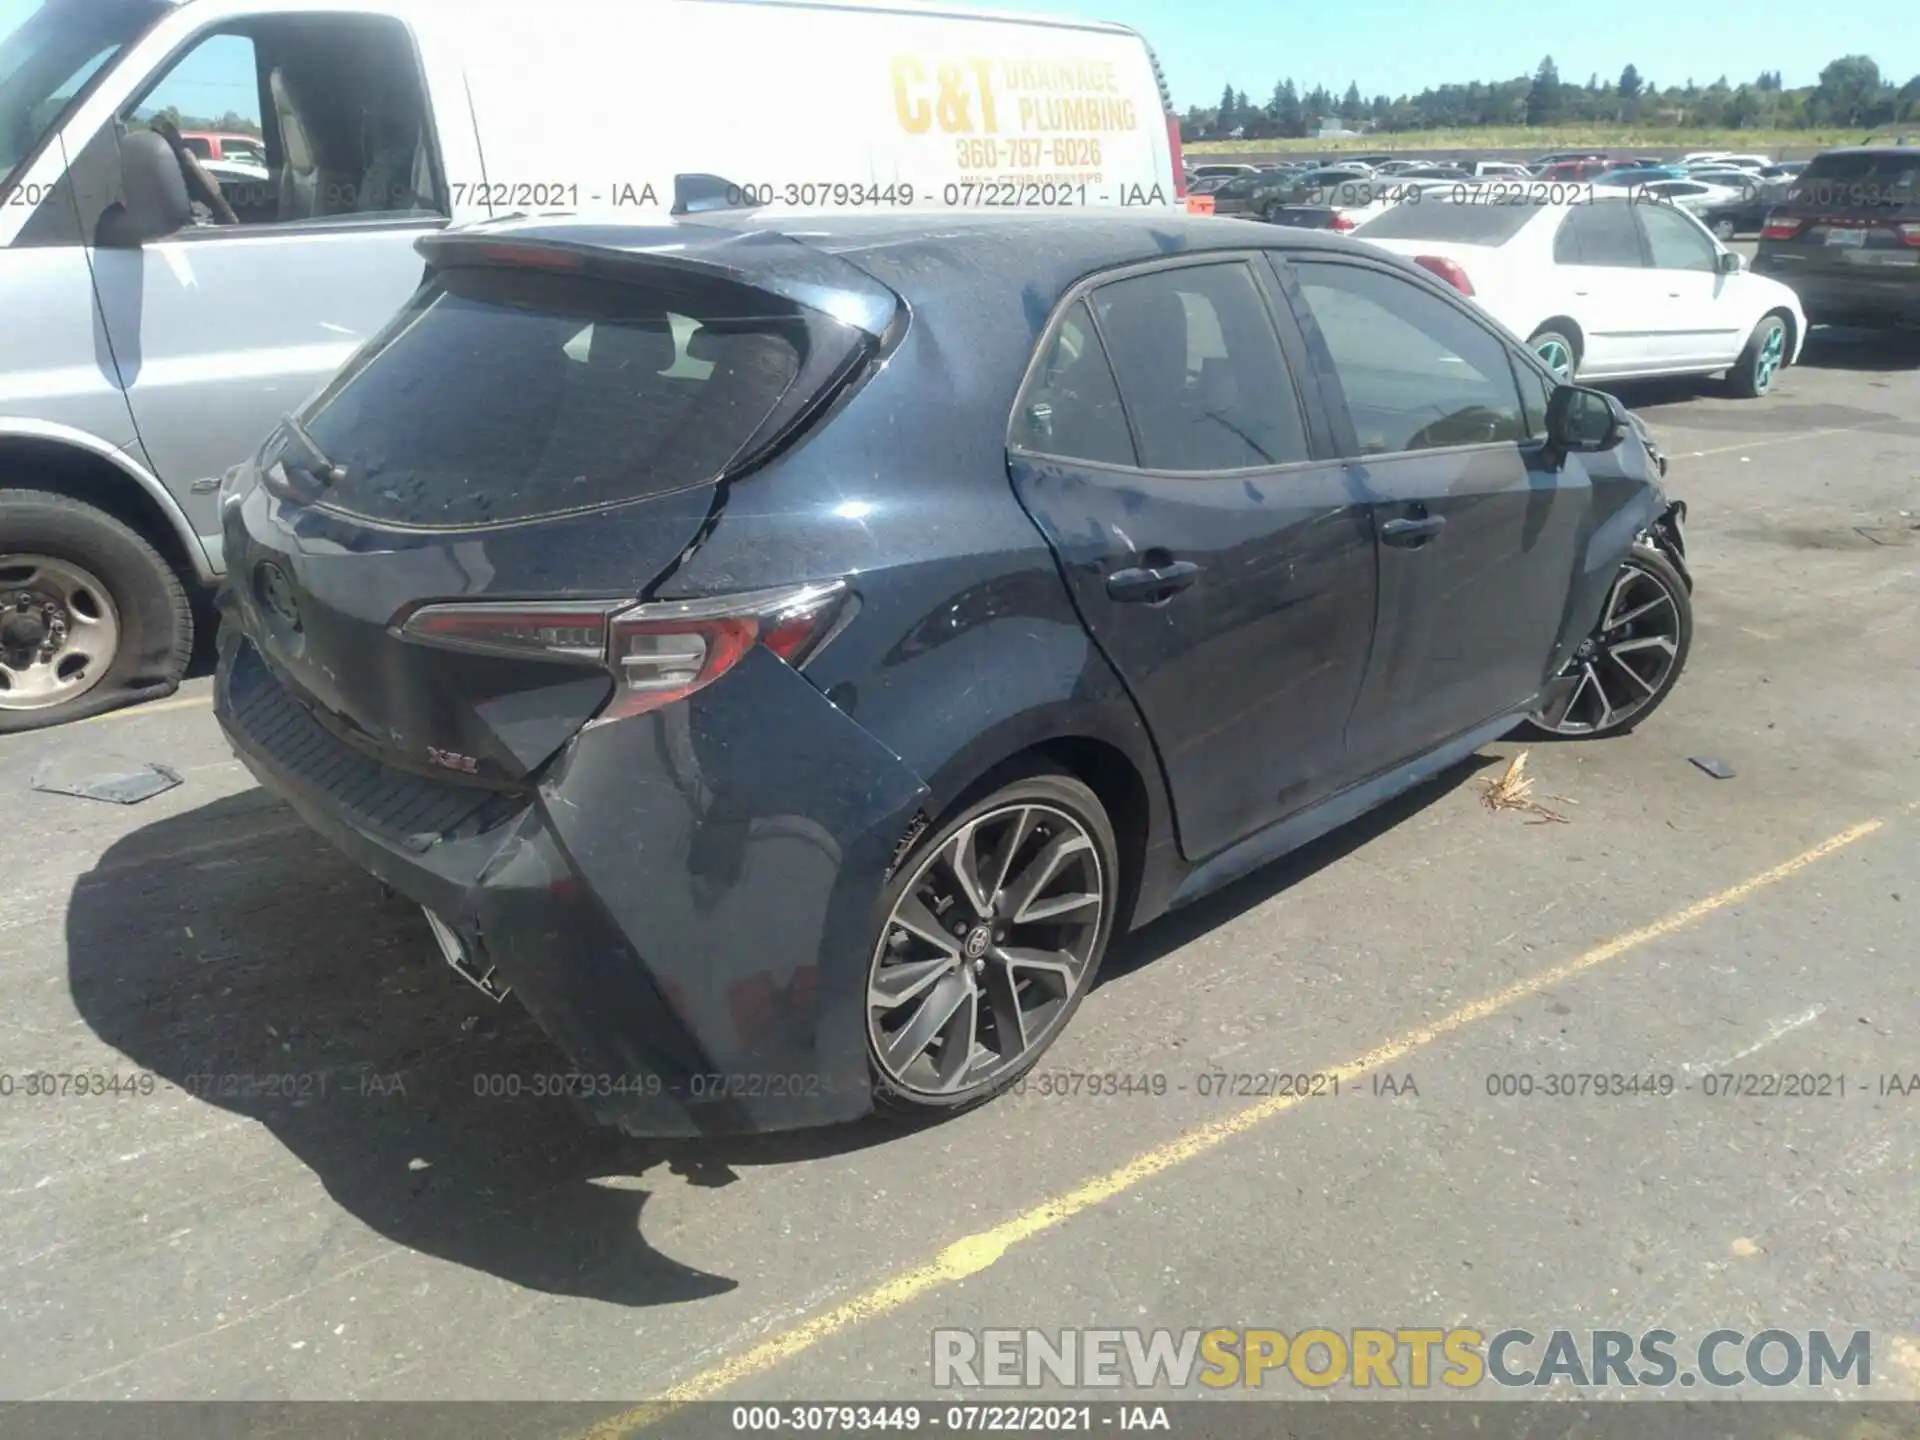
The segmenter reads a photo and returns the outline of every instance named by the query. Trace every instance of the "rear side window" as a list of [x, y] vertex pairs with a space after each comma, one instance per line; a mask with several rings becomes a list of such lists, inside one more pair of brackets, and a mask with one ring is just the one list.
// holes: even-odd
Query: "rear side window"
[[1603, 199], [1570, 207], [1555, 237], [1554, 261], [1563, 264], [1623, 268], [1640, 268], [1645, 264], [1640, 237], [1630, 202], [1625, 199]]
[[1109, 283], [1094, 292], [1093, 306], [1137, 440], [1141, 467], [1168, 472], [1204, 472], [1275, 466], [1309, 459], [1304, 424], [1290, 373], [1258, 285], [1246, 265], [1237, 263], [1182, 267]]
[[1497, 246], [1511, 239], [1540, 212], [1537, 208], [1525, 205], [1455, 202], [1430, 193], [1415, 201], [1401, 203], [1355, 229], [1355, 234], [1371, 240], [1415, 240]]
[[851, 359], [863, 348], [862, 332], [737, 286], [601, 282], [508, 269], [456, 268], [441, 272], [321, 395], [303, 418], [310, 435], [345, 476], [327, 489], [321, 504], [371, 519], [428, 527], [486, 525], [583, 510], [666, 493], [717, 480], [777, 411], [793, 409], [795, 382], [821, 348]]
[[1010, 439], [1011, 448], [1037, 453], [1132, 468], [1137, 462], [1116, 382], [1083, 302], [1077, 302], [1064, 316], [1021, 405]]

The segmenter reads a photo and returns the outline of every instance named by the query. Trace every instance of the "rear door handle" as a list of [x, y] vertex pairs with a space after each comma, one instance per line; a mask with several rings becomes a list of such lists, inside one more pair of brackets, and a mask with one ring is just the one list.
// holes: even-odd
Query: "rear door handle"
[[1446, 522], [1444, 517], [1436, 515], [1428, 515], [1417, 518], [1399, 518], [1385, 522], [1381, 527], [1381, 537], [1384, 542], [1401, 546], [1415, 546], [1440, 533]]
[[1107, 579], [1106, 586], [1109, 596], [1117, 602], [1158, 603], [1191, 586], [1202, 568], [1190, 561], [1177, 561], [1157, 567], [1124, 569], [1113, 573]]

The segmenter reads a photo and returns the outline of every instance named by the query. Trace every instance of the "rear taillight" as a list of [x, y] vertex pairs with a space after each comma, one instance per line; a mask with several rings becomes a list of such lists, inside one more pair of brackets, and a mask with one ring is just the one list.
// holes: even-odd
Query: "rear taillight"
[[1457, 263], [1449, 258], [1431, 255], [1414, 256], [1414, 263], [1446, 282], [1465, 296], [1472, 297], [1475, 293], [1474, 288], [1464, 269]]
[[616, 691], [594, 723], [634, 716], [669, 705], [716, 681], [758, 644], [797, 668], [810, 659], [848, 613], [850, 597], [842, 581], [777, 588], [701, 600], [568, 604], [556, 602], [431, 604], [417, 608], [400, 620], [397, 630], [403, 638], [448, 649], [591, 665], [612, 672]]
[[1330, 229], [1339, 232], [1350, 232], [1357, 228], [1357, 222], [1349, 215], [1335, 211], [1330, 222]]
[[1794, 218], [1773, 219], [1769, 218], [1763, 228], [1760, 238], [1774, 240], [1790, 240], [1799, 235], [1808, 223], [1805, 219]]
[[1901, 223], [1894, 227], [1897, 234], [1902, 243], [1910, 247], [1920, 248], [1920, 223]]
[[1177, 116], [1170, 112], [1165, 117], [1171, 155], [1176, 199], [1184, 199], [1188, 195], [1180, 122]]

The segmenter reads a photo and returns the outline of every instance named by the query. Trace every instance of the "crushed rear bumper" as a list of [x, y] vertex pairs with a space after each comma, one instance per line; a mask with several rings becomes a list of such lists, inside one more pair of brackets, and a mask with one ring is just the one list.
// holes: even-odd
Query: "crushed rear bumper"
[[875, 906], [896, 843], [911, 823], [927, 787], [907, 767], [770, 652], [753, 651], [721, 682], [666, 710], [582, 731], [525, 792], [489, 790], [404, 772], [345, 744], [310, 714], [245, 637], [230, 624], [222, 632], [215, 710], [235, 752], [257, 778], [363, 869], [435, 915], [518, 998], [570, 1059], [564, 1083], [595, 1119], [638, 1135], [687, 1135], [795, 1129], [853, 1119], [871, 1108], [864, 1028], [864, 987]]

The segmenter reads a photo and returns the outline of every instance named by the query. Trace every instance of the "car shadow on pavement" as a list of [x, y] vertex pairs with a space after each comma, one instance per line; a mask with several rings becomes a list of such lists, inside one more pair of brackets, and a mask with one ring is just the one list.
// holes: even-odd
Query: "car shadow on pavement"
[[1863, 372], [1900, 372], [1920, 368], [1920, 332], [1863, 331], [1821, 326], [1810, 331], [1797, 364], [1798, 368]]
[[1478, 752], [1370, 812], [1208, 895], [1127, 935], [1114, 945], [1100, 971], [1099, 986], [1119, 980], [1267, 901], [1339, 861], [1448, 796], [1485, 769], [1505, 762], [1494, 756]]
[[[571, 1066], [515, 1001], [499, 1006], [461, 983], [442, 962], [418, 909], [394, 898], [300, 823], [291, 811], [256, 790], [162, 820], [120, 839], [75, 886], [66, 921], [70, 989], [78, 1012], [98, 1036], [166, 1085], [263, 1126], [309, 1169], [343, 1210], [397, 1243], [535, 1290], [639, 1307], [690, 1301], [734, 1290], [734, 1279], [689, 1268], [651, 1248], [641, 1232], [650, 1169], [705, 1187], [733, 1183], [737, 1169], [857, 1150], [901, 1133], [882, 1121], [784, 1136], [678, 1142], [638, 1141], [588, 1122], [569, 1099], [530, 1095], [534, 1077], [564, 1073]], [[518, 1077], [519, 1096], [504, 1098], [499, 1077]]]

